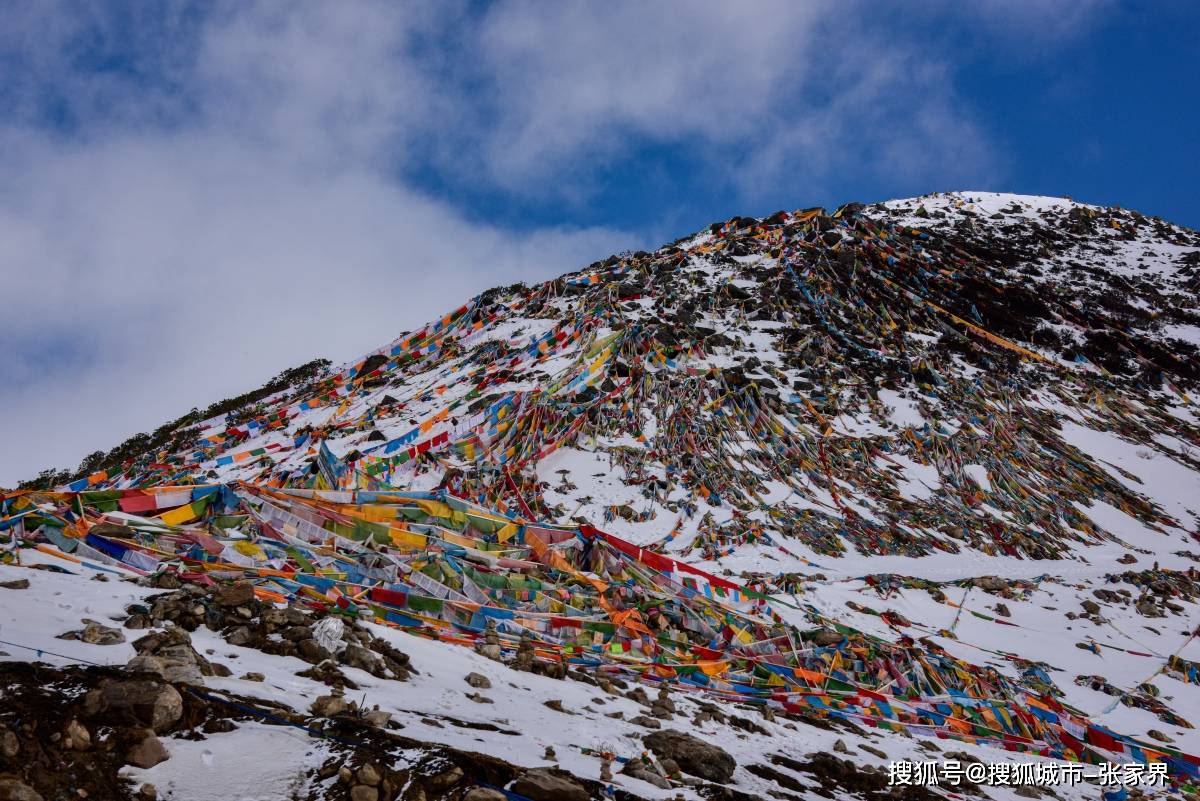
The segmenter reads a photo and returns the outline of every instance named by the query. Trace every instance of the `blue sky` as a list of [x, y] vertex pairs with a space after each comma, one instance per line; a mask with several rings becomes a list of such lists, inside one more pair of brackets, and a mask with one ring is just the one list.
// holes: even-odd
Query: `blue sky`
[[547, 3], [511, 2], [245, 2], [5, 4], [0, 45], [0, 267], [9, 300], [0, 319], [0, 486], [79, 458], [188, 410], [259, 384], [279, 370], [317, 356], [348, 360], [493, 285], [544, 279], [620, 250], [655, 246], [728, 216], [968, 188], [1056, 195], [1129, 207], [1200, 227], [1200, 46], [1200, 6], [1193, 2], [978, 0], [971, 2]]

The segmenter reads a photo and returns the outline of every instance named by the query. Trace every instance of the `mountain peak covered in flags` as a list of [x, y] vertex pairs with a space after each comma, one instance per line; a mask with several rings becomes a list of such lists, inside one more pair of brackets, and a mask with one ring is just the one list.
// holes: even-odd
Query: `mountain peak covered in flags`
[[845, 554], [955, 554], [964, 550], [1016, 558], [1054, 558], [1117, 534], [1088, 510], [1102, 504], [1154, 531], [1194, 531], [1197, 517], [1103, 465], [1090, 433], [1120, 431], [1129, 441], [1176, 459], [1197, 440], [1192, 393], [1197, 385], [1197, 233], [1131, 212], [1055, 199], [981, 193], [953, 193], [879, 204], [731, 219], [656, 251], [619, 255], [543, 284], [492, 289], [359, 360], [259, 401], [172, 432], [172, 449], [142, 455], [68, 483], [69, 489], [244, 481], [275, 487], [327, 489], [442, 489], [511, 514], [602, 522], [638, 542], [712, 561], [746, 553], [753, 568], [769, 553], [778, 568]]

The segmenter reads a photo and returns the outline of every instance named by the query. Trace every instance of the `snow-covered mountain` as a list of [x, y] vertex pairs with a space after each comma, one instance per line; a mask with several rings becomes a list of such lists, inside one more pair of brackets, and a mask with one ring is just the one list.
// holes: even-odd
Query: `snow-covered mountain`
[[[837, 748], [857, 765], [941, 758], [939, 746], [993, 763], [1021, 740], [1021, 759], [1061, 757], [1071, 743], [1122, 762], [1158, 748], [1185, 787], [1200, 714], [1200, 645], [1196, 641], [1200, 538], [1200, 234], [1151, 217], [1052, 198], [967, 192], [729, 220], [651, 253], [622, 254], [540, 285], [495, 288], [341, 369], [299, 369], [259, 392], [191, 414], [95, 458], [57, 494], [34, 488], [0, 502], [7, 529], [27, 537], [22, 563], [66, 566], [62, 555], [122, 573], [194, 572], [192, 546], [257, 578], [258, 603], [301, 599], [322, 614], [339, 603], [325, 584], [270, 584], [270, 570], [321, 576], [324, 567], [364, 594], [333, 590], [386, 624], [382, 591], [422, 590], [461, 610], [484, 604], [530, 617], [619, 615], [583, 580], [642, 587], [622, 610], [655, 608], [670, 584], [684, 606], [716, 589], [715, 607], [760, 621], [701, 643], [699, 627], [673, 620], [699, 650], [685, 668], [761, 657], [753, 694], [731, 672], [688, 683], [667, 712], [626, 689], [515, 669], [452, 641], [415, 637], [422, 624], [363, 625], [417, 668], [405, 681], [365, 657], [343, 669], [414, 741], [498, 756], [515, 770], [546, 764], [545, 748], [575, 777], [598, 779], [598, 751], [635, 758], [655, 722], [720, 746], [738, 765], [695, 784], [618, 775], [616, 785], [639, 798], [796, 798], [882, 794], [874, 773], [853, 773], [815, 758]], [[258, 722], [199, 741], [168, 740], [172, 759], [134, 775], [182, 798], [340, 798], [363, 785], [358, 798], [463, 798], [496, 782], [455, 782], [440, 796], [422, 779], [401, 788], [318, 775], [341, 748]], [[34, 604], [0, 607], [0, 639], [111, 665], [154, 649], [52, 640], [84, 616], [130, 620], [129, 604], [158, 591], [15, 568], [0, 573], [29, 577]], [[266, 677], [265, 683], [208, 675], [212, 689], [301, 711], [326, 688], [264, 623], [262, 641], [225, 619], [191, 627], [194, 648]], [[581, 647], [552, 623], [499, 626], [507, 664], [522, 632], [540, 643]], [[399, 518], [423, 538], [440, 530], [435, 559], [363, 528]], [[984, 679], [956, 684], [944, 672], [912, 679], [891, 649]], [[455, 553], [490, 553], [483, 571], [509, 580], [499, 594], [477, 587]], [[1056, 717], [1053, 748], [1013, 718], [1034, 708]], [[438, 607], [437, 618], [479, 646], [482, 624]], [[287, 791], [260, 789], [259, 746]], [[608, 656], [585, 664], [624, 683], [628, 665]], [[485, 674], [496, 691], [465, 701], [470, 672]], [[825, 661], [821, 682], [764, 666], [814, 671], [805, 653]], [[830, 696], [830, 679], [851, 688], [797, 710], [779, 700]], [[623, 617], [596, 643], [611, 647], [628, 624]], [[302, 553], [272, 552], [283, 530]], [[636, 646], [633, 655], [663, 665], [657, 650]], [[872, 699], [913, 709], [885, 715]], [[1071, 798], [1096, 791], [1082, 786], [1058, 790]], [[338, 567], [350, 552], [360, 573]]]

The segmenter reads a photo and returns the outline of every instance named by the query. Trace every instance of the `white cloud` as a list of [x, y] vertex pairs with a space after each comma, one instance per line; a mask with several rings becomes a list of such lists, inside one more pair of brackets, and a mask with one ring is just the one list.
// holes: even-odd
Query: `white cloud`
[[34, 158], [20, 176], [21, 202], [0, 204], [0, 268], [10, 301], [0, 319], [0, 339], [15, 358], [3, 369], [0, 480], [12, 482], [50, 464], [75, 464], [83, 454], [207, 403], [258, 385], [280, 369], [322, 355], [348, 360], [449, 309], [494, 284], [539, 280], [641, 241], [627, 234], [600, 229], [545, 229], [518, 235], [468, 221], [451, 208], [360, 169], [311, 176], [295, 171], [289, 162], [214, 136], [182, 135], [161, 140], [132, 138]]
[[449, 185], [517, 196], [585, 200], [599, 172], [644, 143], [710, 153], [713, 183], [730, 188], [732, 206], [779, 187], [797, 187], [796, 203], [851, 162], [905, 180], [986, 172], [995, 155], [954, 92], [944, 63], [899, 36], [881, 36], [854, 4], [777, 2], [747, 7], [721, 2], [591, 4], [500, 2], [483, 9], [463, 2], [405, 5], [367, 0], [355, 3], [231, 3], [153, 6], [136, 13], [71, 4], [8, 8], [0, 37], [0, 171], [0, 269], [6, 300], [0, 312], [0, 486], [50, 466], [73, 466], [84, 454], [213, 400], [248, 389], [282, 369], [320, 355], [351, 359], [492, 285], [543, 279], [621, 249], [655, 245], [661, 220], [647, 220], [636, 232], [550, 226], [511, 230], [485, 223], [415, 187], [411, 174], [435, 169]]

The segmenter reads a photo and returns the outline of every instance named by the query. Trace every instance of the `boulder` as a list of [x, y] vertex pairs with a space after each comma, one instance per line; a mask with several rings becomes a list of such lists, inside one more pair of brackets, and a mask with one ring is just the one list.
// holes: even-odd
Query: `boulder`
[[12, 731], [6, 728], [0, 728], [0, 757], [7, 759], [14, 759], [20, 752], [20, 741], [16, 734]]
[[157, 733], [168, 731], [181, 718], [183, 711], [183, 701], [178, 691], [171, 685], [157, 681], [142, 679], [120, 681], [110, 681], [87, 693], [84, 700], [84, 709], [88, 717], [101, 719], [111, 724], [124, 725], [139, 725], [153, 729]]
[[973, 579], [972, 583], [976, 586], [988, 592], [1001, 592], [1008, 588], [1008, 583], [1004, 580], [995, 576], [983, 576]]
[[315, 716], [322, 717], [334, 717], [344, 712], [348, 709], [348, 705], [346, 701], [342, 696], [332, 695], [324, 695], [317, 698], [311, 706], [311, 710]]
[[823, 629], [816, 632], [811, 641], [819, 647], [827, 647], [835, 645], [839, 643], [844, 639], [844, 635], [832, 630], [827, 629]]
[[426, 788], [435, 793], [441, 793], [451, 788], [460, 782], [464, 777], [464, 771], [456, 765], [453, 765], [446, 770], [427, 778], [424, 783]]
[[378, 801], [379, 793], [377, 788], [367, 785], [356, 785], [351, 789], [350, 796], [351, 801]]
[[627, 775], [647, 782], [662, 789], [670, 789], [671, 785], [670, 781], [643, 763], [639, 760], [630, 760], [621, 771], [622, 775]]
[[480, 689], [490, 689], [492, 685], [489, 679], [485, 676], [476, 672], [471, 672], [465, 677], [465, 681], [471, 686]]
[[222, 585], [216, 588], [212, 595], [213, 603], [221, 607], [231, 608], [250, 604], [255, 598], [252, 584], [244, 582]]
[[373, 651], [356, 644], [350, 644], [345, 647], [341, 657], [342, 662], [348, 666], [358, 668], [378, 677], [384, 677], [385, 665], [382, 657]]
[[58, 636], [57, 639], [82, 641], [89, 644], [104, 645], [120, 644], [125, 642], [125, 636], [121, 630], [105, 626], [95, 621], [84, 619], [85, 627], [80, 630], [67, 632]]
[[[153, 657], [161, 662], [161, 674], [164, 679], [171, 682], [203, 684], [203, 677], [217, 675], [211, 663], [196, 651], [192, 645], [188, 632], [175, 626], [164, 631], [155, 631], [136, 640], [133, 645], [139, 654]], [[146, 661], [147, 670], [155, 663]]]
[[44, 801], [42, 796], [31, 787], [16, 779], [0, 778], [0, 801]]
[[549, 769], [537, 768], [528, 771], [515, 781], [511, 788], [514, 793], [525, 796], [533, 801], [589, 801], [590, 795], [585, 787], [569, 776], [554, 772]]
[[148, 733], [127, 750], [125, 757], [126, 763], [145, 770], [169, 759], [169, 753], [158, 737], [152, 733]]
[[15, 590], [21, 590], [28, 589], [30, 585], [28, 579], [21, 578], [23, 579], [11, 580], [13, 581], [0, 582], [0, 588]]
[[672, 758], [679, 766], [682, 771], [701, 778], [720, 783], [728, 782], [732, 777], [737, 763], [730, 754], [719, 747], [691, 735], [676, 730], [668, 729], [645, 735], [642, 743], [660, 759]]
[[76, 750], [84, 751], [90, 748], [92, 743], [91, 735], [88, 729], [76, 720], [72, 720], [65, 726], [63, 741], [64, 747]]
[[360, 782], [367, 785], [374, 786], [378, 785], [381, 781], [382, 777], [378, 769], [374, 765], [367, 763], [358, 769], [356, 776]]
[[507, 796], [501, 792], [490, 788], [476, 787], [469, 790], [463, 797], [463, 801], [507, 801]]

